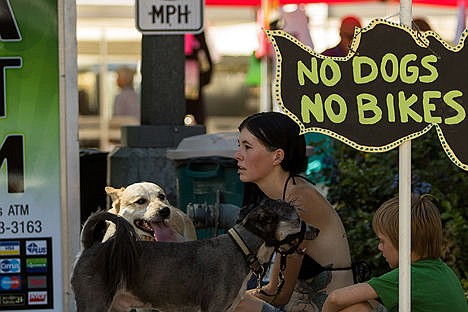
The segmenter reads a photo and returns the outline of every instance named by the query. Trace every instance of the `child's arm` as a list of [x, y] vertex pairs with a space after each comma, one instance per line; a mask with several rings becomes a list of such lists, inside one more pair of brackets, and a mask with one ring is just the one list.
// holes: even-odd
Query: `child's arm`
[[372, 299], [376, 299], [378, 296], [374, 289], [370, 285], [366, 283], [359, 283], [346, 287], [334, 290], [328, 296], [326, 300], [323, 305], [322, 312], [332, 312], [339, 311], [351, 305], [363, 302], [366, 302]]

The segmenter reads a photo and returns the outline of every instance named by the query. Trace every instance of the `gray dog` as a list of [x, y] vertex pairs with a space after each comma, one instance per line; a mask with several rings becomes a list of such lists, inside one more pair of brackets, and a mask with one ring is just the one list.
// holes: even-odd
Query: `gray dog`
[[[108, 311], [116, 291], [122, 291], [133, 294], [141, 301], [162, 312], [174, 312], [197, 311], [210, 312], [233, 311], [243, 296], [251, 272], [261, 276], [264, 267], [270, 260], [274, 249], [281, 253], [295, 251], [302, 239], [314, 239], [318, 233], [318, 229], [306, 225], [301, 221], [295, 208], [291, 205], [282, 201], [266, 200], [249, 212], [242, 222], [230, 229], [227, 233], [211, 239], [177, 243], [138, 241], [133, 227], [124, 219], [114, 214], [103, 212], [92, 215], [85, 224], [82, 233], [82, 251], [74, 266], [71, 282], [75, 295], [78, 312], [103, 312]], [[108, 241], [101, 242], [104, 221], [114, 222], [116, 226], [116, 232]]]

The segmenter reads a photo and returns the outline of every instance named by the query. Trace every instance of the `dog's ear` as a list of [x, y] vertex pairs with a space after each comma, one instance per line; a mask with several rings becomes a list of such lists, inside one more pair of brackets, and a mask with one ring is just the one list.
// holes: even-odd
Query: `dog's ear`
[[320, 230], [317, 228], [313, 226], [306, 224], [306, 230], [304, 238], [304, 240], [312, 240], [316, 239], [319, 234]]
[[121, 193], [126, 189], [123, 187], [119, 188], [121, 189], [116, 189], [110, 186], [106, 186], [105, 189], [106, 193], [111, 197], [112, 201], [112, 206], [115, 210], [115, 213], [118, 214], [120, 210], [120, 197]]

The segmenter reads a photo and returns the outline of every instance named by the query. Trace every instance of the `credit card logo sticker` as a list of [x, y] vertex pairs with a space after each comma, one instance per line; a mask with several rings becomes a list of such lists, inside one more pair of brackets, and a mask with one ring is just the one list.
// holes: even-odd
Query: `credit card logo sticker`
[[25, 298], [24, 294], [1, 294], [0, 297], [0, 307], [3, 306], [16, 306], [25, 305]]
[[43, 273], [47, 272], [47, 259], [45, 258], [27, 258], [26, 261], [26, 271], [29, 273]]
[[31, 305], [38, 305], [47, 304], [47, 291], [31, 291], [33, 292], [28, 292], [28, 304]]
[[0, 290], [20, 290], [21, 288], [21, 277], [19, 276], [2, 276], [4, 277], [0, 277]]
[[47, 242], [44, 240], [35, 240], [33, 241], [26, 241], [26, 255], [46, 255], [47, 253]]
[[18, 241], [0, 241], [0, 256], [6, 256], [15, 255], [19, 255], [20, 253], [20, 242]]
[[0, 262], [0, 273], [20, 273], [21, 271], [20, 259], [16, 258], [11, 258], [7, 259], [1, 259]]
[[47, 277], [42, 275], [40, 276], [28, 276], [27, 279], [28, 289], [43, 289], [47, 288]]

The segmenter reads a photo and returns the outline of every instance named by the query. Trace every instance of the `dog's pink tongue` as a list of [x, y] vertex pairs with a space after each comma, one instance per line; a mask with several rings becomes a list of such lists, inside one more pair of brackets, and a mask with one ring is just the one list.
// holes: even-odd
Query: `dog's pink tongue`
[[171, 229], [163, 223], [152, 223], [152, 225], [154, 233], [154, 239], [157, 241], [166, 242], [170, 242], [174, 241], [174, 240]]

